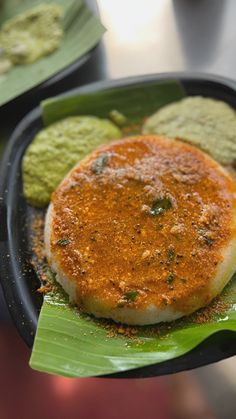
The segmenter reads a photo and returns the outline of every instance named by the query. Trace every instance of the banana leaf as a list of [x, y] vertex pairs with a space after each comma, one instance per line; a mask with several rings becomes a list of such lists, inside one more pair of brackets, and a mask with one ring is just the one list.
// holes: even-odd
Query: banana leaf
[[[193, 315], [172, 323], [146, 327], [138, 327], [134, 336], [124, 333], [125, 329], [117, 332], [114, 328], [114, 323], [100, 320], [81, 314], [78, 309], [70, 305], [67, 297], [59, 285], [57, 285], [57, 292], [46, 294], [40, 315], [30, 362], [30, 366], [34, 369], [45, 372], [70, 377], [80, 377], [97, 376], [125, 371], [166, 361], [185, 354], [194, 348], [214, 333], [225, 330], [236, 331], [236, 277], [234, 277], [220, 298], [222, 310], [218, 312], [215, 308], [216, 303], [212, 302], [212, 310], [215, 314], [207, 319], [206, 315], [209, 309], [205, 309]], [[140, 84], [136, 86], [118, 88], [89, 94], [55, 98], [43, 102], [42, 107], [43, 119], [46, 125], [66, 116], [77, 114], [91, 114], [107, 118], [111, 109], [116, 109], [124, 113], [128, 118], [130, 124], [136, 123], [163, 105], [182, 98], [185, 94], [179, 82], [171, 82], [154, 82], [147, 85]], [[199, 323], [199, 315], [207, 320]]]
[[41, 3], [49, 3], [58, 4], [63, 7], [65, 16], [64, 21], [65, 32], [60, 46], [56, 51], [32, 64], [13, 66], [9, 72], [0, 76], [0, 106], [8, 102], [32, 88], [37, 86], [68, 66], [90, 51], [99, 41], [105, 29], [97, 17], [95, 17], [82, 0], [46, 0], [42, 1], [34, 0], [6, 0], [0, 10], [0, 26], [8, 19], [20, 13], [28, 10]]
[[76, 308], [70, 307], [67, 297], [61, 291], [61, 299], [56, 298], [52, 295], [46, 295], [40, 315], [38, 327], [30, 362], [32, 368], [40, 371], [70, 377], [83, 377], [96, 376], [120, 372], [158, 363], [169, 360], [187, 353], [213, 334], [220, 331], [227, 330], [236, 332], [236, 276], [225, 291], [224, 300], [229, 300], [229, 307], [222, 315], [218, 316], [212, 321], [202, 324], [198, 324], [193, 316], [162, 327], [139, 327], [136, 337], [127, 337], [117, 334], [111, 334], [103, 322], [80, 314]]
[[136, 86], [121, 87], [84, 95], [79, 95], [65, 97], [64, 95], [54, 98], [48, 99], [42, 102], [43, 120], [46, 126], [64, 117], [72, 115], [85, 115], [92, 114], [99, 117], [108, 117], [110, 111], [115, 109], [124, 114], [132, 123], [136, 123], [152, 113], [154, 109], [157, 109], [169, 103], [180, 99], [185, 95], [180, 83], [174, 81], [162, 82], [158, 81], [150, 84], [140, 83]]

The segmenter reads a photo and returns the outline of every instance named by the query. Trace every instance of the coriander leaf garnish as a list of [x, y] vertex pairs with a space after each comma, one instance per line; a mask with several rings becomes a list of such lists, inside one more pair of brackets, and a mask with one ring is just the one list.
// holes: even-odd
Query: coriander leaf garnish
[[96, 174], [101, 174], [108, 161], [108, 155], [109, 154], [105, 153], [101, 155], [92, 163], [91, 167], [91, 171]]
[[174, 274], [173, 273], [169, 273], [169, 275], [168, 275], [166, 280], [167, 284], [171, 284], [174, 280]]
[[67, 244], [71, 243], [71, 240], [70, 240], [66, 238], [62, 238], [64, 239], [59, 239], [57, 242], [58, 245], [63, 247], [64, 246], [69, 245]]
[[154, 216], [157, 216], [161, 214], [167, 210], [170, 210], [168, 209], [172, 208], [172, 203], [170, 199], [168, 198], [163, 198], [161, 199], [157, 199], [154, 201], [150, 210], [150, 214]]
[[167, 254], [168, 262], [172, 262], [175, 258], [175, 252], [174, 248], [170, 247], [169, 247], [167, 251]]
[[127, 301], [135, 301], [136, 297], [137, 299], [138, 293], [137, 291], [126, 291], [128, 292], [124, 293], [123, 298]]

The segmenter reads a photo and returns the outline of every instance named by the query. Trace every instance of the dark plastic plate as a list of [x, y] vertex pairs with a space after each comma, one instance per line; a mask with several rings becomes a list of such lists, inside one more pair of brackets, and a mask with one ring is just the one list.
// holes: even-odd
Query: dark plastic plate
[[[36, 134], [42, 127], [41, 110], [37, 108], [28, 114], [16, 128], [7, 146], [0, 170], [0, 218], [1, 222], [0, 235], [0, 275], [6, 301], [15, 324], [24, 341], [31, 347], [33, 342], [36, 329], [38, 316], [42, 302], [42, 297], [35, 292], [39, 285], [39, 281], [30, 264], [29, 230], [27, 224], [32, 210], [25, 202], [22, 191], [21, 160], [26, 148]], [[221, 99], [236, 108], [236, 83], [219, 77], [199, 74], [193, 75], [182, 73], [164, 74], [131, 78], [114, 81], [105, 81], [91, 84], [68, 92], [66, 97], [77, 93], [87, 93], [140, 83], [149, 83], [158, 80], [176, 79], [180, 81], [187, 95], [201, 95]], [[153, 366], [145, 367], [130, 371], [111, 375], [113, 377], [140, 377], [166, 374], [199, 367], [223, 359], [236, 354], [236, 334], [226, 331], [217, 333], [186, 355]]]

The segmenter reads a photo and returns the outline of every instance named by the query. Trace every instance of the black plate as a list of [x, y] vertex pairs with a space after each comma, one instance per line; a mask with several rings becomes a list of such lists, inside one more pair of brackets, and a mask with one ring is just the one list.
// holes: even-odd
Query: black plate
[[[25, 201], [22, 193], [21, 160], [26, 148], [36, 134], [43, 126], [39, 107], [28, 114], [16, 128], [7, 146], [1, 166], [0, 175], [0, 218], [1, 222], [0, 235], [0, 275], [6, 301], [15, 324], [24, 341], [31, 347], [33, 343], [37, 325], [38, 316], [42, 302], [42, 297], [35, 292], [39, 285], [39, 281], [30, 264], [30, 257], [29, 234], [27, 224], [31, 210]], [[92, 92], [140, 83], [145, 84], [158, 80], [176, 79], [180, 81], [187, 95], [198, 95], [207, 96], [223, 100], [236, 108], [236, 82], [214, 76], [197, 74], [193, 75], [182, 73], [164, 74], [131, 78], [114, 81], [105, 81], [91, 84], [68, 92], [66, 97], [74, 94]], [[236, 354], [236, 334], [226, 331], [217, 333], [186, 355], [152, 366], [145, 367], [130, 371], [109, 375], [113, 377], [140, 377], [166, 374], [199, 367], [223, 359]]]

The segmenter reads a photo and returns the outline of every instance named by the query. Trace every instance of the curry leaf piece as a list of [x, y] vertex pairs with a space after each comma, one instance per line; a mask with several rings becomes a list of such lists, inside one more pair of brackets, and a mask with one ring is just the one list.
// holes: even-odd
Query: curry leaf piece
[[170, 199], [168, 198], [159, 198], [161, 199], [157, 199], [154, 201], [150, 210], [150, 214], [154, 216], [157, 216], [163, 213], [171, 208], [172, 208], [172, 203]]
[[132, 291], [128, 291], [124, 293], [124, 299], [127, 301], [133, 301], [131, 302], [135, 301], [138, 295], [138, 291], [136, 291], [130, 290]]

